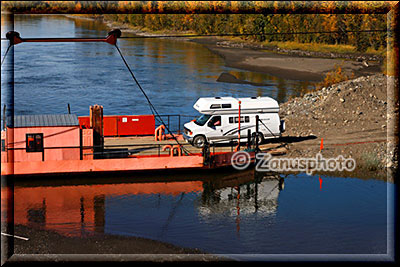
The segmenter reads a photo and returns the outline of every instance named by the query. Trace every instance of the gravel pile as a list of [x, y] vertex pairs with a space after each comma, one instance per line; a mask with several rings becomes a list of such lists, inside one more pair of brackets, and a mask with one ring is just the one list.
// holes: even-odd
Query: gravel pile
[[[286, 122], [286, 131], [284, 135], [294, 137], [303, 137], [316, 136], [319, 141], [322, 137], [328, 143], [338, 145], [327, 146], [326, 153], [332, 156], [343, 155], [351, 156], [367, 168], [382, 168], [393, 165], [390, 159], [394, 156], [392, 151], [388, 153], [386, 145], [387, 133], [387, 78], [384, 74], [361, 77], [338, 83], [320, 90], [308, 93], [301, 97], [296, 97], [280, 105], [280, 115]], [[307, 148], [297, 146], [293, 144], [289, 156], [310, 155], [318, 151], [319, 147]]]
[[333, 130], [339, 132], [345, 133], [354, 130], [364, 130], [380, 128], [385, 132], [386, 124], [387, 109], [386, 94], [386, 76], [382, 74], [372, 76], [362, 77], [352, 80], [346, 81], [306, 94], [302, 97], [298, 97], [290, 100], [280, 105], [280, 115], [292, 126], [287, 128], [287, 133], [295, 135], [314, 134], [312, 133], [322, 134]]

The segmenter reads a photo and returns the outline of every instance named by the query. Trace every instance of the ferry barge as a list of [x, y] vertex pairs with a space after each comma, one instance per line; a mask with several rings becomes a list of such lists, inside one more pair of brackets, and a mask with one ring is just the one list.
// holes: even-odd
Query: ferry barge
[[[90, 116], [78, 116], [74, 114], [42, 115], [20, 115], [14, 116], [14, 124], [9, 123], [1, 133], [1, 175], [27, 176], [36, 175], [79, 174], [86, 173], [146, 171], [162, 170], [213, 169], [222, 167], [231, 166], [231, 158], [237, 148], [237, 142], [221, 146], [216, 145], [201, 148], [197, 148], [185, 142], [181, 134], [176, 134], [175, 139], [166, 134], [162, 126], [156, 127], [154, 115], [131, 115], [103, 116], [103, 107], [98, 105], [90, 106]], [[280, 145], [278, 143], [260, 145], [261, 149], [273, 149]], [[254, 160], [254, 153], [250, 149], [251, 160]]]

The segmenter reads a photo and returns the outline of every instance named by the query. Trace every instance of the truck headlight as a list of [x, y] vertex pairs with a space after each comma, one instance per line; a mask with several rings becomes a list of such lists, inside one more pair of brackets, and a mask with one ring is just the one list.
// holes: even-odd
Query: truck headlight
[[192, 136], [192, 133], [188, 128], [184, 127], [184, 132], [185, 134], [190, 136], [191, 134]]

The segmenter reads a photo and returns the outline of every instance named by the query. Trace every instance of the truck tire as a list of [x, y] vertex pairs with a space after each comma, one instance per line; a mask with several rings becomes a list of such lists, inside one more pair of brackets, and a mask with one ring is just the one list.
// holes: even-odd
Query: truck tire
[[205, 137], [206, 136], [200, 135], [196, 136], [195, 136], [193, 140], [193, 146], [197, 147], [198, 148], [203, 148], [207, 141]]

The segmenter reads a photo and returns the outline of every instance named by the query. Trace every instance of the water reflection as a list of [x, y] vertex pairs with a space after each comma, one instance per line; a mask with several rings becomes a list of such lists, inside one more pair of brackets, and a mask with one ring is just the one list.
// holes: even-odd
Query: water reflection
[[[16, 182], [13, 194], [14, 198], [14, 223], [52, 230], [67, 236], [85, 236], [91, 234], [114, 234], [154, 239], [184, 247], [199, 248], [212, 253], [385, 253], [387, 246], [387, 225], [392, 222], [387, 221], [387, 190], [393, 190], [394, 185], [378, 180], [367, 180], [348, 178], [333, 178], [323, 177], [324, 187], [320, 189], [318, 176], [290, 175], [284, 178], [280, 175], [273, 174], [259, 176], [249, 171], [240, 173], [188, 174], [179, 175], [116, 177], [69, 179], [45, 182], [41, 181]], [[6, 203], [7, 188], [2, 188], [2, 204]], [[7, 213], [6, 206], [2, 205], [2, 214]]]
[[257, 213], [266, 216], [272, 215], [277, 211], [279, 191], [283, 188], [284, 179], [277, 174], [270, 174], [270, 175], [259, 178], [245, 180], [240, 181], [236, 180], [233, 184], [231, 180], [221, 180], [210, 182], [205, 182], [203, 185], [204, 191], [203, 191], [201, 204], [198, 208], [199, 214], [204, 217], [211, 218], [215, 216], [236, 216]]
[[[15, 186], [14, 191], [14, 220], [15, 224], [21, 224], [54, 230], [62, 234], [69, 235], [82, 235], [82, 231], [103, 232], [105, 227], [106, 204], [107, 198], [134, 195], [168, 195], [177, 196], [183, 193], [194, 192], [200, 192], [203, 184], [199, 181], [188, 181], [186, 182], [166, 182], [144, 183], [132, 183], [110, 184], [101, 185], [97, 184], [69, 186], [46, 186], [24, 187]], [[7, 212], [5, 211], [2, 206], [2, 212]]]
[[[175, 211], [179, 206], [185, 195], [191, 195], [196, 212], [205, 219], [211, 219], [215, 215], [238, 216], [256, 212], [265, 216], [271, 215], [276, 211], [278, 195], [284, 180], [277, 175], [262, 178], [253, 176], [253, 172], [245, 172], [241, 174], [226, 175], [218, 179], [207, 179], [200, 181], [181, 181], [134, 183], [113, 183], [113, 178], [108, 179], [110, 184], [63, 185], [55, 186], [41, 186], [39, 181], [38, 186], [14, 186], [14, 217], [15, 223], [53, 230], [65, 235], [79, 236], [91, 232], [103, 233], [107, 227], [107, 214], [113, 213], [113, 208], [119, 209], [117, 205], [108, 205], [116, 200], [129, 201], [131, 208], [136, 211], [147, 212], [142, 208], [143, 202], [134, 200], [135, 196], [157, 204], [153, 208], [160, 211], [161, 202], [168, 198], [174, 202], [166, 218], [165, 223], [160, 229], [161, 233], [165, 232], [169, 221], [174, 217]], [[122, 224], [119, 220], [113, 224]]]
[[266, 175], [264, 174], [260, 177], [256, 175], [254, 179], [233, 179], [212, 181], [203, 183], [204, 190], [202, 195], [200, 204], [197, 208], [198, 215], [205, 221], [218, 220], [229, 217], [235, 218], [237, 236], [240, 236], [240, 226], [241, 220], [245, 220], [248, 215], [254, 215], [261, 216], [266, 221], [270, 221], [275, 216], [278, 206], [278, 200], [279, 192], [283, 189], [284, 179], [278, 174], [272, 174]]

